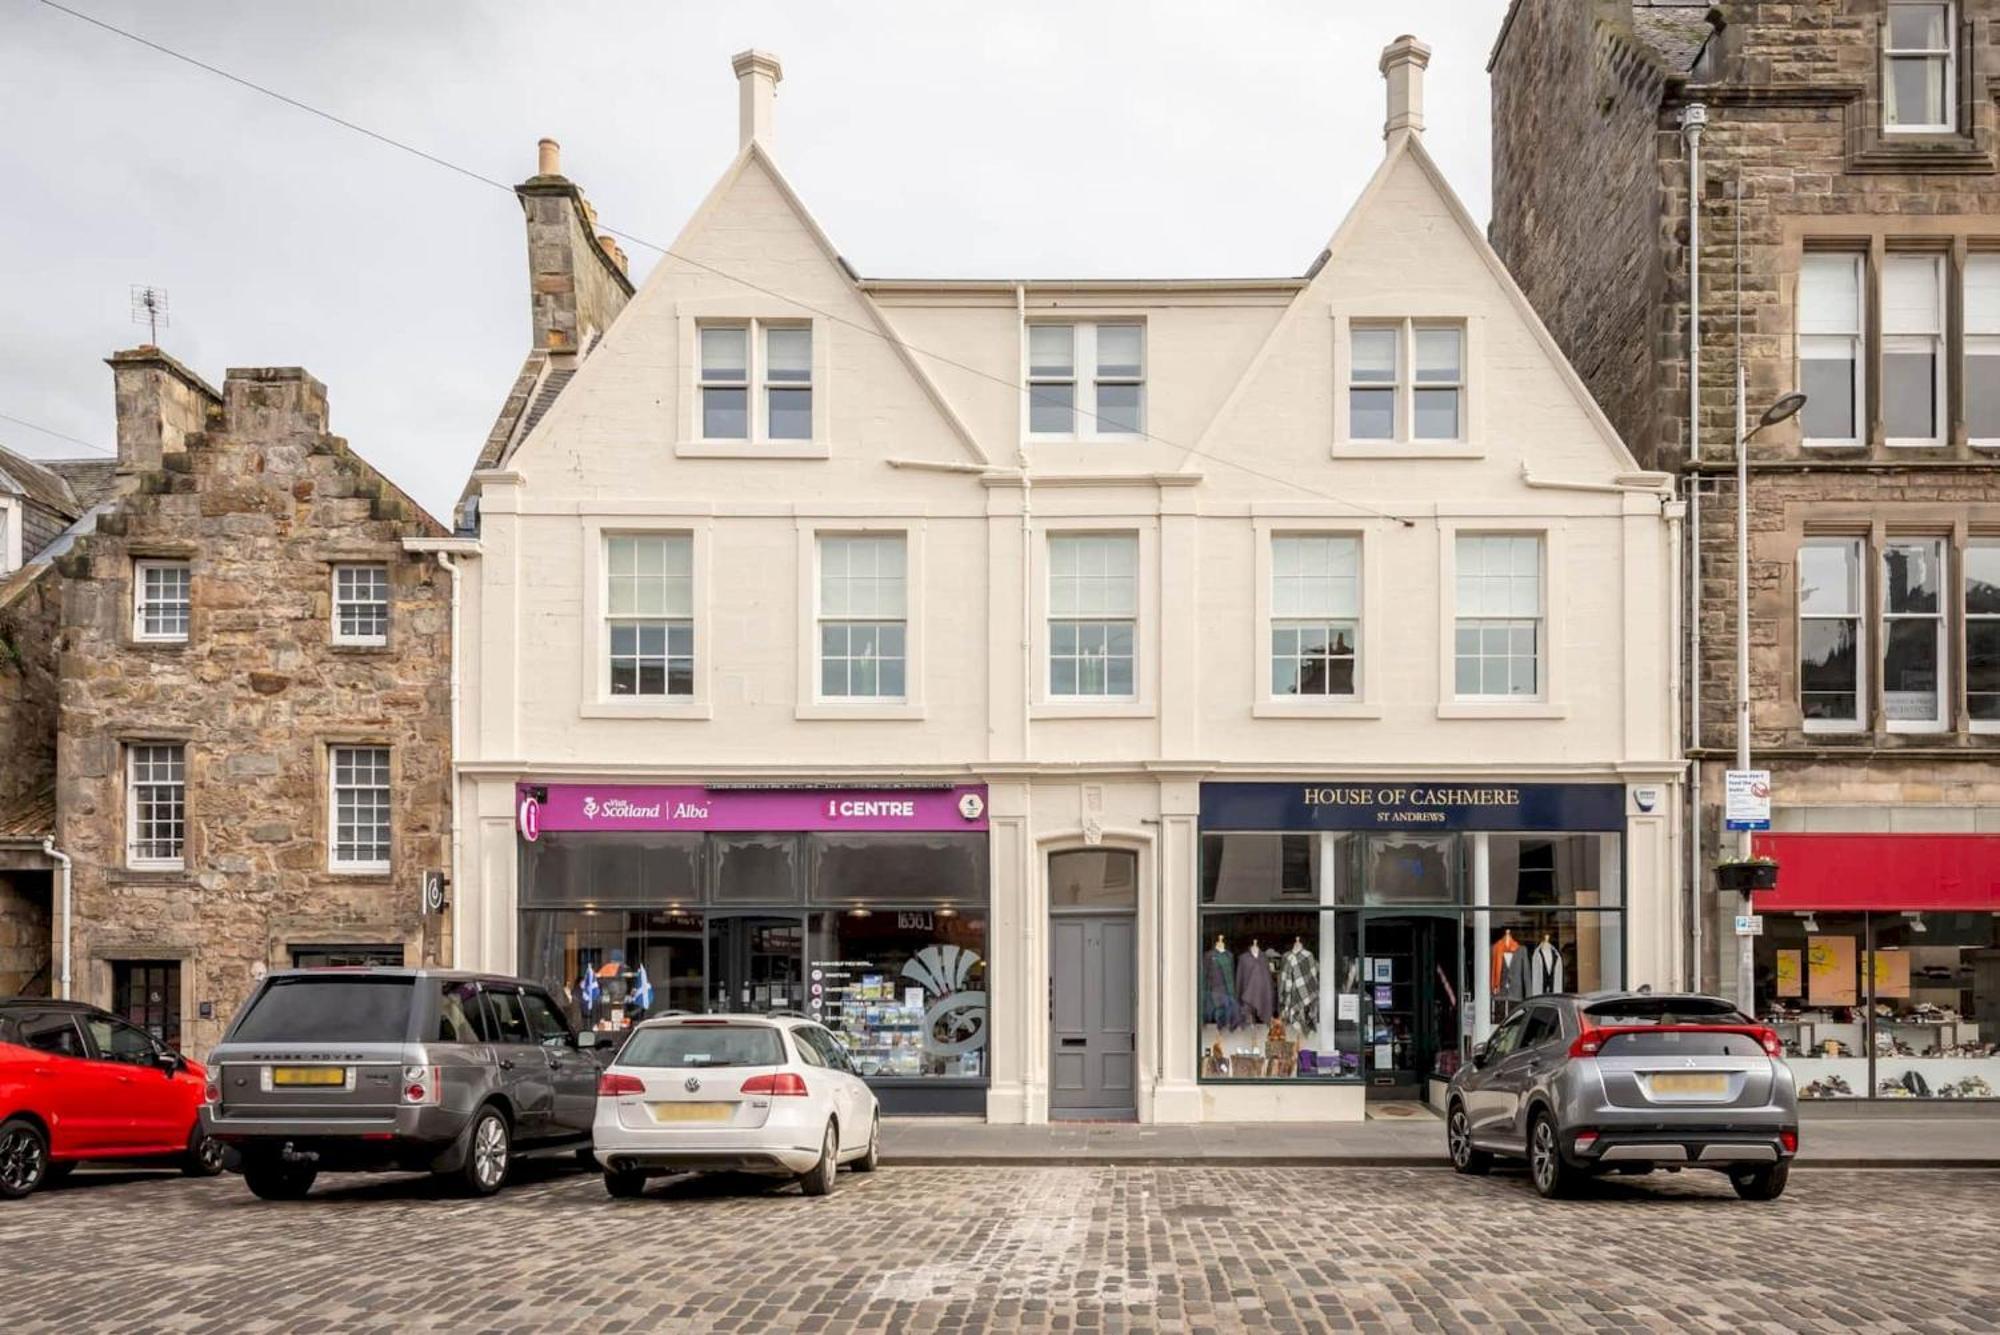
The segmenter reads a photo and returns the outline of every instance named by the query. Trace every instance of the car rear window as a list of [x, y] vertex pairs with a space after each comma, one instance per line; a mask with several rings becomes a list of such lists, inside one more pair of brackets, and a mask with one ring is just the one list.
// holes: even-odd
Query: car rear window
[[619, 1066], [676, 1067], [772, 1066], [784, 1064], [778, 1030], [768, 1025], [699, 1025], [678, 1024], [634, 1030], [617, 1056]]
[[231, 1042], [402, 1042], [407, 1035], [415, 988], [410, 977], [278, 977], [261, 993], [230, 1035]]
[[1677, 1030], [1613, 1034], [1604, 1043], [1599, 1055], [1608, 1057], [1703, 1056], [1734, 1057], [1763, 1057], [1767, 1055], [1759, 1040], [1747, 1034], [1716, 1030], [1693, 1031]]
[[1639, 1025], [1719, 1024], [1724, 1025], [1747, 1024], [1753, 1023], [1729, 1002], [1714, 998], [1665, 996], [1661, 997], [1638, 996], [1596, 1003], [1584, 1009], [1588, 1023], [1596, 1027]]

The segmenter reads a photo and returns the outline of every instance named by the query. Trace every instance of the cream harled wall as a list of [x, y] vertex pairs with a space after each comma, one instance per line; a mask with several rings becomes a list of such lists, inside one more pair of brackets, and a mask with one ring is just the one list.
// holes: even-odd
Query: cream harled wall
[[[1091, 843], [1139, 853], [1139, 1116], [1148, 1121], [1359, 1117], [1361, 1088], [1199, 1085], [1195, 1074], [1198, 806], [1204, 780], [1462, 779], [1627, 784], [1627, 983], [1679, 983], [1678, 792], [1672, 665], [1673, 506], [1663, 477], [1641, 475], [1519, 297], [1411, 131], [1390, 133], [1381, 166], [1310, 280], [1112, 284], [855, 282], [777, 170], [768, 144], [768, 96], [751, 67], [743, 152], [661, 262], [547, 415], [498, 468], [480, 475], [480, 551], [463, 562], [458, 938], [467, 967], [515, 968], [515, 783], [520, 780], [867, 782], [945, 779], [989, 784], [993, 897], [989, 925], [991, 1119], [1036, 1122], [1048, 1112], [1047, 855]], [[857, 711], [814, 702], [811, 578], [815, 531], [905, 531], [910, 555], [909, 701]], [[1456, 705], [1450, 675], [1454, 532], [1534, 530], [1548, 541], [1548, 698], [1528, 705]], [[1360, 535], [1365, 583], [1359, 701], [1321, 709], [1265, 699], [1269, 536], [1320, 529]], [[1142, 564], [1136, 701], [1091, 706], [1047, 701], [1042, 619], [1048, 533], [1068, 529], [1137, 532]], [[694, 535], [697, 693], [670, 703], [605, 699], [598, 632], [603, 534], [655, 529]], [[1407, 316], [1465, 322], [1468, 429], [1457, 445], [1371, 452], [1343, 441], [1346, 322]], [[701, 444], [694, 426], [696, 324], [725, 317], [810, 322], [814, 344], [815, 440], [776, 459], [768, 447]], [[1144, 323], [1146, 441], [1045, 444], [1024, 438], [1024, 322], [1111, 317]]]

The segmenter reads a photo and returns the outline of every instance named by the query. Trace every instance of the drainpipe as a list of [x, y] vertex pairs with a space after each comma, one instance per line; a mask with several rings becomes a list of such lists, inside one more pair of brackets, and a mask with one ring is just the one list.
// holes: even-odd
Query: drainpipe
[[439, 566], [449, 574], [451, 585], [449, 637], [450, 671], [449, 735], [450, 757], [447, 774], [449, 792], [448, 871], [453, 905], [451, 968], [462, 968], [462, 934], [456, 922], [458, 896], [461, 892], [460, 869], [460, 799], [458, 775], [460, 727], [460, 625], [461, 569], [447, 551], [437, 550], [433, 554]]
[[71, 999], [72, 979], [72, 862], [70, 857], [56, 848], [53, 835], [42, 839], [41, 848], [45, 855], [61, 865], [61, 903], [62, 939], [60, 955], [59, 998], [65, 1000]]
[[[1690, 464], [1700, 462], [1700, 376], [1701, 354], [1700, 296], [1700, 141], [1708, 119], [1706, 104], [1695, 102], [1682, 112], [1682, 132], [1686, 143], [1688, 166], [1688, 456]], [[1700, 473], [1691, 474], [1690, 489], [1689, 555], [1690, 611], [1688, 626], [1690, 748], [1699, 749], [1702, 739], [1701, 654], [1701, 542]], [[1704, 878], [1702, 808], [1702, 761], [1694, 760], [1689, 781], [1689, 989], [1701, 991], [1704, 950], [1702, 896]]]

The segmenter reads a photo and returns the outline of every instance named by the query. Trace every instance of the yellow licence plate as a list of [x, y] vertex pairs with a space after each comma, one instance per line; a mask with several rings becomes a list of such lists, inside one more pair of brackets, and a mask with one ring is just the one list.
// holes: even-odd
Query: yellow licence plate
[[275, 1067], [272, 1071], [272, 1084], [278, 1086], [340, 1087], [346, 1085], [347, 1075], [345, 1067], [312, 1066], [308, 1067]]
[[654, 1120], [658, 1123], [717, 1122], [730, 1120], [735, 1104], [712, 1102], [685, 1102], [681, 1103], [653, 1103], [649, 1105]]
[[1720, 1073], [1661, 1073], [1651, 1076], [1651, 1091], [1656, 1094], [1699, 1095], [1721, 1096], [1727, 1093], [1727, 1075]]

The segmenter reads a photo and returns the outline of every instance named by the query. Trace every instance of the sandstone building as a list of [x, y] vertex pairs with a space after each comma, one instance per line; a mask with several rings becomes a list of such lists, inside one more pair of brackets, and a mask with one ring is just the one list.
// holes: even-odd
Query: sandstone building
[[[1702, 898], [1689, 951], [1700, 982], [1734, 991], [1747, 953], [1753, 1005], [1782, 1024], [1809, 1094], [1986, 1097], [2000, 1078], [2000, 520], [2000, 5], [1991, 0], [1863, 0], [1810, 4], [1757, 0], [1515, 0], [1492, 55], [1494, 245], [1632, 449], [1649, 465], [1678, 474], [1695, 522], [1683, 597], [1685, 684], [1698, 700], [1685, 738], [1695, 771], [1689, 878]], [[1809, 396], [1802, 415], [1759, 432], [1749, 446], [1750, 719], [1754, 766], [1773, 771], [1775, 827], [1756, 847], [1780, 862], [1778, 890], [1756, 896], [1764, 935], [1737, 937], [1738, 894], [1715, 895], [1707, 865], [1735, 849], [1721, 828], [1721, 784], [1736, 755], [1736, 430], [1795, 387]]]
[[442, 918], [424, 914], [422, 874], [447, 866], [452, 576], [429, 549], [445, 532], [330, 432], [325, 388], [299, 368], [231, 369], [220, 392], [154, 347], [112, 356], [118, 408], [118, 461], [97, 504], [55, 507], [69, 522], [0, 584], [0, 612], [12, 649], [0, 666], [0, 745], [10, 778], [0, 790], [0, 867], [14, 869], [0, 949], [37, 950], [46, 964], [16, 985], [112, 1006], [171, 1043], [198, 1054], [213, 1042], [264, 969], [309, 962], [434, 962], [450, 953]]

